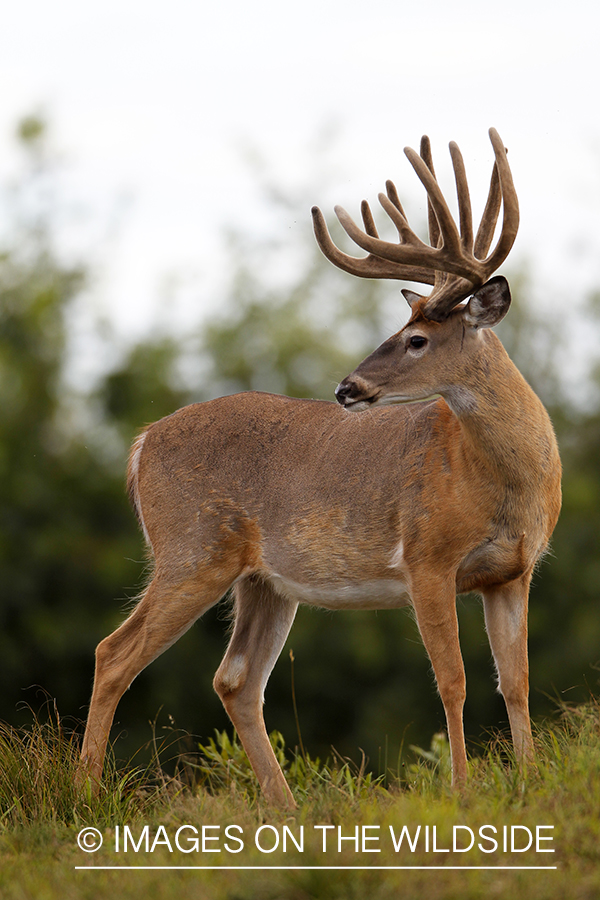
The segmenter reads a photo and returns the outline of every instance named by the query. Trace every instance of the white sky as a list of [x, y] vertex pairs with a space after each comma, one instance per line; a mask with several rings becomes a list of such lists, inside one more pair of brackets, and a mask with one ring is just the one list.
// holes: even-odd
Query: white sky
[[[597, 112], [599, 8], [596, 0], [538, 0], [432, 0], [422, 3], [387, 0], [305, 0], [293, 6], [280, 0], [230, 0], [219, 4], [202, 0], [103, 0], [102, 4], [70, 0], [16, 0], [3, 6], [0, 42], [0, 179], [14, 167], [10, 138], [17, 118], [32, 111], [44, 109], [69, 163], [71, 186], [98, 221], [106, 221], [122, 194], [133, 196], [116, 246], [109, 255], [103, 297], [123, 330], [152, 316], [161, 278], [174, 271], [198, 272], [194, 303], [208, 310], [215, 301], [214, 287], [221, 263], [216, 235], [227, 222], [252, 227], [264, 220], [238, 146], [245, 140], [263, 150], [283, 184], [310, 186], [311, 172], [319, 169], [314, 137], [328, 121], [339, 125], [335, 162], [325, 189], [320, 181], [309, 203], [318, 203], [330, 218], [335, 201], [356, 214], [363, 196], [374, 201], [386, 178], [393, 177], [402, 197], [421, 197], [415, 175], [401, 152], [406, 143], [416, 148], [423, 132], [431, 136], [439, 175], [444, 176], [449, 139], [457, 140], [465, 156], [476, 210], [483, 204], [493, 157], [486, 130], [494, 124], [507, 144], [521, 206], [521, 230], [512, 259], [532, 258], [538, 285], [563, 295], [600, 282], [600, 120]], [[289, 222], [289, 239], [293, 244], [298, 223]]]

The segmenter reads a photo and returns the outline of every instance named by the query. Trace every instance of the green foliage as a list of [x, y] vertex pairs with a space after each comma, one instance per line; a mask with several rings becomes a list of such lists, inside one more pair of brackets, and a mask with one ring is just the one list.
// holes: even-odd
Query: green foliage
[[[443, 732], [438, 732], [433, 735], [431, 742], [430, 749], [426, 750], [415, 745], [410, 745], [410, 748], [420, 760], [427, 762], [447, 776], [451, 769], [451, 760], [450, 747], [447, 735]], [[411, 771], [416, 772], [420, 771], [421, 766], [417, 763], [411, 765]]]
[[[600, 890], [600, 858], [597, 809], [600, 803], [600, 703], [593, 697], [586, 705], [560, 708], [558, 716], [535, 731], [537, 765], [525, 772], [512, 764], [509, 750], [500, 739], [491, 741], [480, 758], [471, 762], [469, 783], [461, 795], [449, 790], [449, 778], [435, 761], [421, 760], [407, 778], [390, 783], [387, 790], [339, 767], [337, 784], [321, 766], [311, 778], [311, 786], [296, 812], [273, 810], [248, 796], [248, 773], [236, 747], [219, 735], [209, 745], [209, 761], [229, 771], [229, 781], [211, 790], [181, 788], [165, 775], [163, 788], [153, 771], [123, 776], [120, 783], [109, 765], [107, 785], [98, 801], [74, 791], [73, 743], [57, 721], [0, 737], [0, 786], [0, 890], [4, 898], [121, 897], [158, 896], [166, 900], [184, 895], [195, 900], [225, 900], [230, 897], [355, 898], [429, 897], [433, 900], [449, 900], [458, 896], [473, 900], [489, 893], [496, 896], [526, 896], [532, 900], [592, 900]], [[412, 852], [406, 843], [396, 853], [389, 838], [391, 826], [397, 838], [405, 825], [414, 837], [417, 827], [436, 831], [437, 847], [448, 847], [454, 825], [477, 828], [492, 824], [500, 837], [503, 827], [535, 830], [537, 825], [552, 826], [552, 854], [505, 852], [485, 853], [476, 846], [469, 852], [430, 852], [421, 838]], [[171, 838], [184, 825], [184, 835], [209, 825], [211, 837], [234, 823], [244, 836], [244, 847], [236, 854], [170, 851], [162, 843], [152, 852], [114, 850], [115, 826], [128, 826], [136, 840], [145, 826], [155, 836], [161, 826]], [[302, 853], [292, 843], [268, 853], [260, 852], [252, 837], [266, 825], [263, 846], [269, 847], [275, 830], [306, 835]], [[104, 836], [103, 848], [93, 855], [79, 851], [76, 841], [79, 830], [94, 825]], [[377, 855], [356, 848], [351, 836], [364, 825], [376, 839]], [[503, 866], [554, 865], [550, 871], [510, 871]], [[195, 871], [148, 871], [147, 866], [199, 866]], [[322, 826], [330, 826], [327, 854], [322, 849]], [[102, 866], [133, 866], [136, 871], [102, 871]], [[339, 851], [335, 835], [338, 828], [347, 839]], [[464, 871], [464, 865], [495, 868]], [[326, 866], [352, 867], [331, 872]]]
[[[376, 341], [369, 340], [376, 334], [379, 339], [383, 333], [381, 320], [384, 316], [383, 294], [379, 285], [368, 281], [354, 287], [352, 303], [347, 293], [338, 291], [323, 310], [323, 288], [330, 273], [324, 270], [325, 262], [316, 256], [311, 261], [311, 268], [292, 286], [273, 293], [248, 285], [236, 285], [240, 292], [229, 306], [227, 316], [208, 322], [203, 335], [203, 350], [211, 363], [211, 383], [215, 394], [249, 390], [265, 390], [290, 396], [332, 399], [334, 387]], [[346, 330], [350, 335], [349, 322], [354, 330], [353, 340], [344, 341], [340, 334]]]
[[[0, 718], [17, 723], [28, 715], [19, 709], [24, 699], [35, 705], [31, 690], [41, 686], [58, 700], [61, 709], [76, 715], [88, 701], [93, 670], [93, 651], [98, 640], [119, 623], [123, 591], [137, 584], [143, 569], [140, 539], [123, 490], [124, 463], [130, 439], [144, 422], [167, 413], [188, 398], [169, 385], [169, 367], [177, 352], [164, 339], [144, 341], [133, 348], [123, 368], [107, 373], [89, 396], [76, 390], [65, 376], [72, 351], [70, 324], [73, 305], [90, 278], [86, 263], [64, 259], [56, 247], [57, 222], [66, 215], [55, 193], [56, 176], [43, 121], [33, 118], [23, 121], [19, 129], [23, 155], [23, 176], [12, 188], [6, 205], [14, 217], [0, 250], [0, 664]], [[104, 449], [117, 435], [118, 460]]]
[[[221, 731], [215, 730], [215, 738], [210, 738], [208, 744], [199, 744], [200, 755], [197, 762], [191, 763], [200, 784], [213, 792], [234, 787], [237, 794], [256, 799], [258, 788], [257, 781], [246, 754], [235, 734], [232, 740], [226, 730]], [[275, 731], [270, 737], [270, 741], [280, 765], [286, 766], [283, 737]]]
[[[286, 751], [284, 736], [280, 732], [274, 731], [268, 736], [276, 757], [298, 802], [303, 802], [318, 794], [327, 796], [338, 793], [350, 799], [357, 799], [367, 795], [384, 777], [375, 778], [366, 768], [366, 759], [363, 754], [361, 765], [357, 766], [350, 760], [346, 760], [333, 750], [331, 758], [322, 763], [318, 757], [312, 758], [308, 753], [300, 754], [297, 748], [291, 757]], [[195, 787], [207, 789], [214, 794], [227, 790], [248, 802], [260, 801], [260, 788], [245, 752], [236, 735], [231, 739], [227, 731], [217, 731], [207, 744], [199, 744], [199, 758], [194, 760], [187, 757], [182, 761], [183, 767], [193, 769]]]
[[176, 385], [174, 373], [181, 351], [173, 338], [161, 337], [136, 344], [130, 349], [119, 366], [106, 374], [96, 391], [95, 398], [99, 404], [103, 421], [117, 430], [123, 451], [128, 449], [134, 434], [144, 426], [188, 403], [190, 394]]
[[[287, 256], [284, 241], [266, 241], [233, 233], [229, 235], [230, 273], [221, 312], [205, 322], [200, 339], [200, 354], [207, 364], [206, 383], [210, 385], [210, 395], [214, 396], [246, 390], [263, 390], [295, 397], [332, 399], [336, 384], [356, 366], [360, 359], [382, 340], [398, 321], [398, 313], [390, 308], [390, 288], [377, 281], [345, 278], [327, 262], [315, 244], [307, 214], [310, 204], [308, 197], [300, 206], [271, 185], [264, 185], [264, 191], [273, 198], [274, 229], [286, 234], [290, 217], [307, 223], [296, 231], [301, 264], [292, 259], [288, 265], [290, 274], [285, 279], [268, 276], [281, 267], [281, 258]], [[401, 316], [407, 308], [402, 299]]]
[[91, 610], [81, 599], [100, 600], [100, 607], [116, 578], [126, 578], [123, 556], [129, 529], [118, 481], [106, 475], [71, 425], [72, 409], [64, 372], [69, 341], [68, 318], [74, 298], [86, 283], [86, 265], [63, 261], [54, 247], [53, 211], [39, 199], [41, 181], [52, 179], [52, 165], [46, 154], [44, 123], [31, 118], [20, 125], [27, 172], [11, 194], [15, 224], [0, 253], [0, 583], [3, 587], [0, 608], [0, 681], [3, 685], [0, 716], [15, 720], [15, 704], [23, 699], [22, 689], [41, 683], [72, 707], [80, 702], [78, 665], [93, 649], [95, 625]]
[[108, 753], [104, 779], [98, 796], [93, 794], [90, 782], [79, 788], [78, 783], [79, 743], [77, 735], [64, 726], [55, 707], [50, 707], [43, 713], [29, 716], [30, 721], [27, 725], [16, 728], [0, 722], [0, 829], [5, 832], [45, 825], [80, 826], [84, 824], [115, 824], [142, 815], [151, 808], [155, 810], [160, 806], [157, 790], [153, 783], [153, 769], [142, 770], [129, 767], [125, 772], [117, 771], [113, 755]]

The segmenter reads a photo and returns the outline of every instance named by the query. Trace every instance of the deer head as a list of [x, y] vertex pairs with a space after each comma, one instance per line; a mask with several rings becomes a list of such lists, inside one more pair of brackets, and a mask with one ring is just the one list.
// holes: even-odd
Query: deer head
[[[430, 246], [420, 240], [410, 227], [393, 182], [387, 181], [387, 195], [379, 194], [379, 201], [399, 231], [399, 243], [392, 243], [379, 238], [369, 204], [363, 200], [362, 211], [364, 230], [360, 229], [344, 209], [336, 206], [336, 213], [344, 229], [359, 247], [368, 251], [368, 257], [356, 258], [345, 254], [333, 243], [321, 212], [316, 206], [312, 211], [316, 238], [323, 252], [336, 266], [361, 277], [400, 279], [434, 285], [428, 297], [404, 288], [402, 293], [411, 307], [411, 316], [406, 326], [386, 341], [341, 382], [336, 391], [336, 399], [347, 408], [357, 411], [373, 405], [424, 399], [435, 393], [441, 394], [452, 403], [460, 393], [463, 398], [473, 357], [487, 340], [481, 331], [498, 324], [510, 306], [510, 290], [503, 276], [490, 277], [507, 257], [516, 237], [519, 221], [518, 203], [504, 146], [496, 130], [490, 129], [490, 138], [496, 155], [488, 197], [479, 228], [474, 236], [470, 197], [462, 155], [455, 142], [449, 145], [455, 175], [459, 210], [459, 227], [454, 221], [435, 176], [429, 139], [423, 136], [420, 156], [409, 147], [404, 151], [427, 191]], [[503, 208], [502, 229], [495, 249], [489, 250], [502, 204]]]

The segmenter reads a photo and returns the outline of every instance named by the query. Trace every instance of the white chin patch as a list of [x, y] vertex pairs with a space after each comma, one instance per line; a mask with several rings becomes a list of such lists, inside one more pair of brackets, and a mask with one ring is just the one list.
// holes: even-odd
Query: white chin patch
[[346, 404], [343, 408], [347, 411], [354, 412], [359, 412], [371, 408], [376, 404], [371, 402], [365, 401], [358, 401], [350, 404]]
[[439, 394], [434, 394], [424, 397], [413, 398], [402, 395], [392, 395], [384, 395], [371, 404], [371, 407], [378, 406], [378, 407], [390, 405], [395, 405], [427, 402], [439, 399], [441, 395]]

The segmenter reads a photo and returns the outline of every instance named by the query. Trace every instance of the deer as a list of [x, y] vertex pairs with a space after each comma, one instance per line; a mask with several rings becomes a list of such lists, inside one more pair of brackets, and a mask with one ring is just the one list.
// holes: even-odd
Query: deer
[[[432, 286], [429, 295], [402, 289], [410, 308], [409, 322], [368, 356], [335, 390], [335, 401], [303, 400], [250, 391], [189, 405], [145, 428], [132, 444], [127, 477], [129, 496], [155, 563], [152, 578], [129, 617], [97, 646], [94, 685], [79, 766], [87, 783], [99, 786], [107, 742], [118, 702], [138, 674], [232, 589], [234, 597], [233, 630], [213, 684], [246, 752], [267, 804], [292, 809], [296, 803], [270, 745], [263, 717], [264, 689], [288, 636], [300, 603], [336, 610], [412, 607], [432, 667], [446, 717], [453, 787], [463, 789], [468, 775], [463, 719], [466, 685], [457, 618], [457, 594], [476, 591], [483, 599], [485, 624], [519, 766], [534, 759], [529, 707], [527, 628], [529, 587], [535, 567], [547, 549], [561, 506], [561, 465], [553, 427], [545, 407], [508, 356], [492, 328], [506, 315], [512, 299], [506, 277], [495, 274], [513, 246], [519, 223], [519, 207], [504, 144], [495, 129], [489, 131], [495, 158], [488, 197], [475, 235], [464, 159], [455, 143], [449, 144], [459, 204], [456, 224], [436, 178], [428, 137], [422, 138], [420, 154], [409, 148], [404, 151], [427, 193], [429, 245], [412, 231], [392, 181], [378, 199], [398, 232], [398, 242], [380, 239], [368, 202], [362, 204], [363, 229], [340, 206], [334, 209], [346, 233], [367, 256], [351, 257], [333, 242], [320, 209], [312, 208], [315, 237], [325, 256], [339, 268], [358, 277], [391, 279]], [[503, 214], [496, 245], [491, 249], [501, 208]]]

